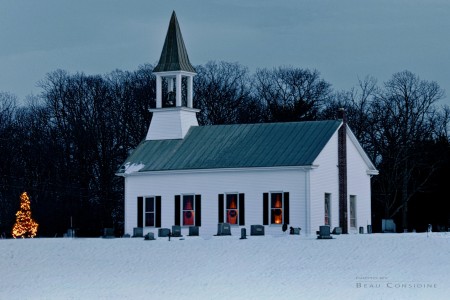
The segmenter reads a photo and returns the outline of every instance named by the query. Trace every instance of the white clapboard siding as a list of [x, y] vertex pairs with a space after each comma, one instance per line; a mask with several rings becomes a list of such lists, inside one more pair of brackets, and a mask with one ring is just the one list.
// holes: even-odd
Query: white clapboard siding
[[[347, 172], [348, 194], [349, 200], [351, 195], [356, 195], [356, 228], [365, 227], [365, 232], [367, 228], [367, 225], [371, 225], [371, 194], [370, 175], [367, 174], [368, 167], [367, 165], [359, 153], [352, 139], [347, 137], [347, 162], [348, 168]], [[348, 211], [350, 214], [350, 209], [348, 206]], [[350, 206], [350, 201], [348, 201], [348, 202]], [[350, 230], [350, 223], [349, 228]]]
[[311, 216], [310, 233], [312, 234], [319, 230], [319, 226], [324, 225], [325, 219], [325, 214], [324, 203], [325, 193], [331, 194], [331, 228], [339, 226], [339, 197], [338, 174], [338, 135], [337, 131], [332, 137], [313, 163], [319, 167], [311, 171]]
[[[305, 184], [305, 175], [306, 171], [300, 168], [272, 168], [274, 169], [228, 170], [199, 171], [173, 172], [156, 172], [145, 175], [126, 176], [125, 203], [125, 232], [131, 234], [137, 225], [137, 196], [161, 196], [161, 227], [171, 228], [174, 223], [174, 196], [186, 194], [200, 194], [202, 198], [202, 224], [199, 231], [201, 235], [213, 235], [217, 233], [218, 215], [218, 194], [235, 193], [245, 193], [245, 226], [249, 232], [250, 225], [263, 224], [263, 192], [290, 192], [290, 225], [304, 228]], [[266, 226], [266, 234], [281, 233], [281, 226]], [[232, 233], [236, 235], [240, 234], [240, 228], [237, 226], [232, 228]], [[157, 233], [157, 228], [144, 228], [144, 233], [151, 231]], [[182, 228], [182, 233], [188, 235], [188, 228]]]

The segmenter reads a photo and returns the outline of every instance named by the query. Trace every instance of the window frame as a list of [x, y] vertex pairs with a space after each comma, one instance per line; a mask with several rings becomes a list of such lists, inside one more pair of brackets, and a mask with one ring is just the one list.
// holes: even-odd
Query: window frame
[[[225, 193], [224, 196], [224, 217], [225, 223], [229, 223], [232, 226], [240, 226], [239, 217], [240, 219], [239, 202], [239, 195], [241, 195], [237, 192], [232, 192], [228, 193]], [[236, 208], [228, 208], [228, 196], [233, 196], [231, 195], [235, 196], [236, 202]], [[231, 223], [227, 221], [229, 221], [229, 217], [228, 212], [232, 210], [235, 210], [237, 213], [235, 217], [236, 219], [236, 223]]]
[[[181, 212], [180, 216], [181, 220], [180, 221], [181, 226], [185, 227], [189, 227], [196, 226], [196, 208], [195, 206], [196, 198], [195, 198], [197, 194], [191, 193], [187, 194], [181, 194], [181, 208], [180, 212]], [[192, 197], [192, 209], [185, 209], [184, 202], [185, 197]], [[185, 212], [191, 212], [192, 214], [192, 224], [190, 224], [186, 225], [184, 216]]]
[[[155, 228], [156, 226], [156, 196], [154, 195], [151, 195], [147, 196], [143, 196], [143, 227], [146, 228]], [[152, 214], [153, 216], [153, 225], [149, 226], [147, 226], [147, 214]], [[147, 199], [153, 199], [153, 204], [152, 211], [147, 211]]]
[[[285, 207], [284, 200], [284, 192], [282, 191], [273, 191], [269, 192], [269, 205], [268, 210], [269, 216], [269, 226], [281, 226], [283, 225], [285, 220], [284, 211]], [[280, 194], [281, 196], [281, 208], [275, 207], [272, 206], [272, 195], [276, 195], [274, 194]], [[276, 210], [277, 209], [281, 209], [281, 222], [279, 223], [272, 222], [272, 212]]]

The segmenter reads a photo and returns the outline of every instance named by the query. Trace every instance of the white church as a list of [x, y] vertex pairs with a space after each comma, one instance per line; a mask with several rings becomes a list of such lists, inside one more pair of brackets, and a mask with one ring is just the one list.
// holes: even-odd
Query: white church
[[340, 120], [276, 123], [199, 126], [196, 117], [199, 110], [193, 107], [193, 78], [196, 74], [189, 60], [175, 13], [173, 13], [159, 62], [153, 71], [156, 76], [157, 90], [156, 107], [150, 111], [154, 113], [146, 137], [126, 160], [117, 173], [125, 182], [125, 233], [132, 235], [138, 228], [145, 234], [151, 232], [157, 236], [159, 228], [171, 228], [175, 225], [180, 226], [182, 234], [187, 236], [193, 228], [205, 237], [217, 234], [218, 224], [229, 223], [232, 235], [239, 235], [242, 228], [250, 229], [251, 225], [262, 225], [266, 234], [282, 234], [282, 224], [301, 229], [301, 234], [315, 234], [321, 225], [328, 225], [332, 228], [340, 227], [343, 233], [357, 233], [359, 227], [371, 226], [371, 177], [378, 172], [347, 125], [344, 113]]

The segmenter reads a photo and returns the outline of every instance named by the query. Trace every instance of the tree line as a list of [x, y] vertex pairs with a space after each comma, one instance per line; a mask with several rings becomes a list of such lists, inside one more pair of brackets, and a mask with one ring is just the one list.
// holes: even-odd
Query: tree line
[[[357, 86], [349, 91], [337, 91], [314, 70], [291, 67], [263, 68], [251, 73], [243, 64], [212, 61], [196, 67], [197, 74], [194, 78], [194, 107], [201, 109], [198, 118], [200, 125], [276, 122], [335, 119], [339, 108], [345, 108], [349, 125], [379, 171], [379, 175], [372, 178], [372, 204], [374, 228], [379, 230], [382, 218], [394, 218], [400, 230], [424, 230], [430, 224], [442, 229], [449, 225], [450, 213], [446, 206], [445, 179], [450, 167], [448, 126], [450, 109], [438, 102], [446, 96], [436, 82], [423, 80], [409, 71], [398, 72], [381, 85], [372, 76], [360, 80]], [[114, 227], [120, 236], [123, 229], [123, 211], [124, 189], [123, 178], [114, 175], [120, 165], [145, 136], [152, 116], [148, 109], [155, 107], [156, 85], [152, 65], [146, 64], [133, 71], [116, 70], [105, 75], [72, 74], [62, 70], [51, 72], [38, 83], [41, 94], [27, 97], [25, 105], [19, 105], [16, 96], [5, 92], [0, 92], [0, 230], [8, 236], [13, 226], [21, 192], [27, 191], [30, 196], [33, 215], [39, 223], [39, 236], [61, 236], [70, 227], [76, 228], [81, 236], [99, 236], [103, 227]]]

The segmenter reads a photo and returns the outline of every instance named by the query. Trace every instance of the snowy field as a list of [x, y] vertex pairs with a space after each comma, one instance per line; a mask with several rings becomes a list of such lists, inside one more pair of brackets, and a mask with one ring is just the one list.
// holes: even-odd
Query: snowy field
[[285, 235], [281, 236], [249, 237], [241, 241], [238, 236], [203, 238], [186, 236], [185, 240], [161, 238], [151, 242], [140, 238], [93, 239], [75, 238], [45, 238], [18, 240], [0, 240], [0, 299], [326, 299], [450, 299], [450, 233], [431, 233], [428, 238], [426, 233], [347, 235], [335, 236], [334, 240], [318, 240], [313, 237]]

